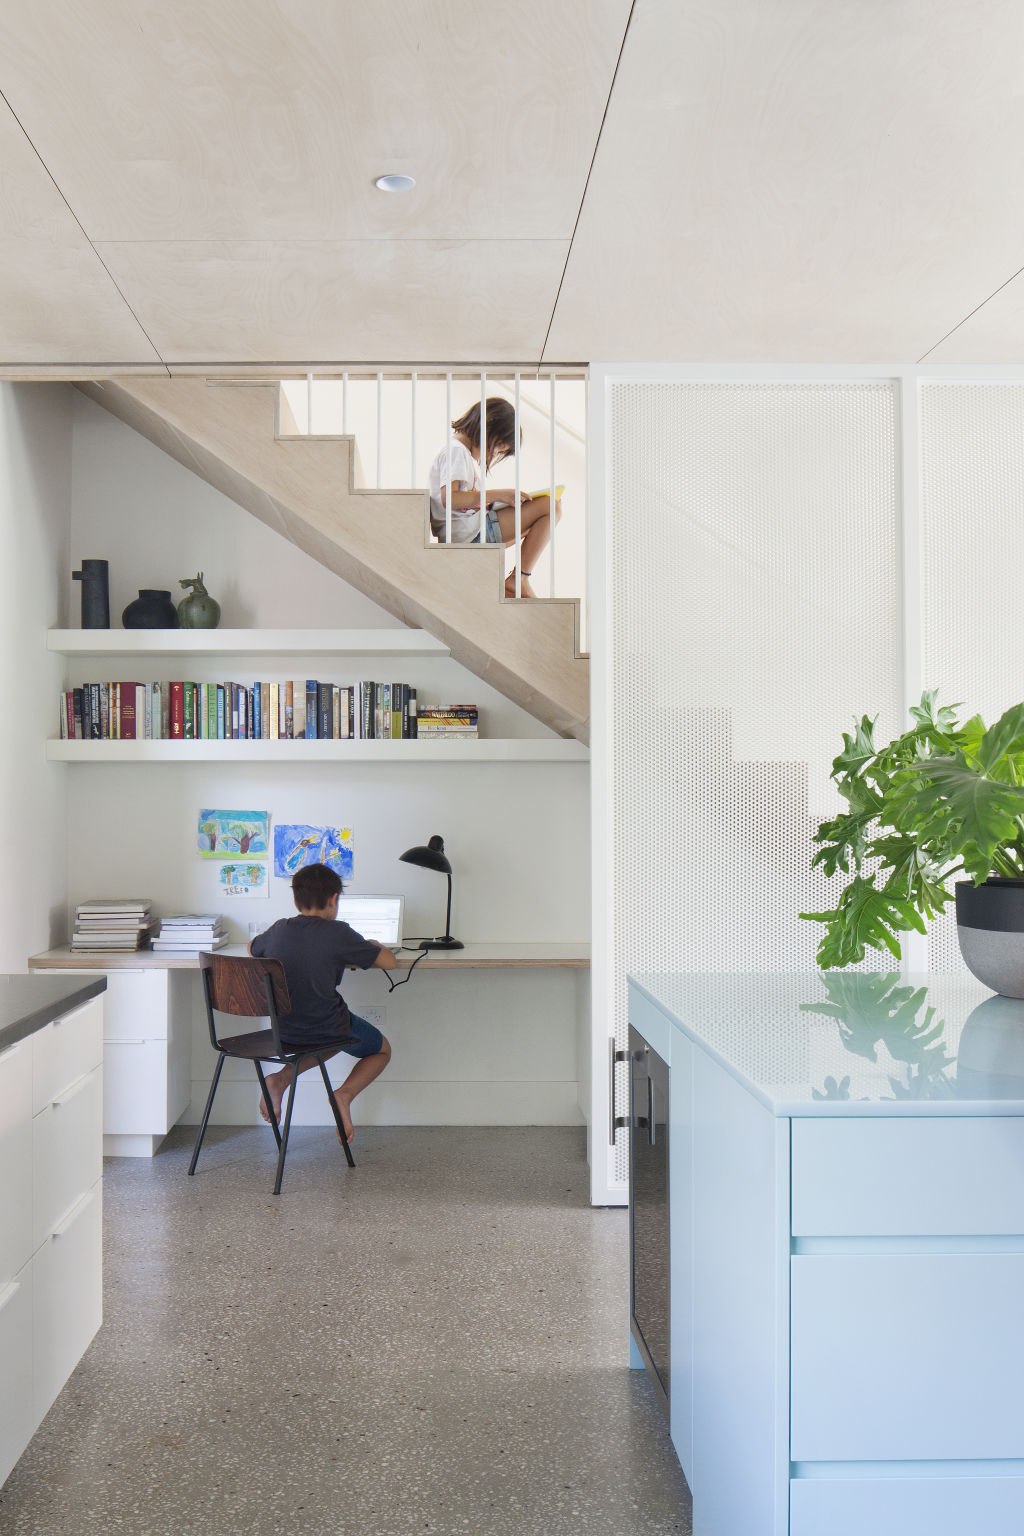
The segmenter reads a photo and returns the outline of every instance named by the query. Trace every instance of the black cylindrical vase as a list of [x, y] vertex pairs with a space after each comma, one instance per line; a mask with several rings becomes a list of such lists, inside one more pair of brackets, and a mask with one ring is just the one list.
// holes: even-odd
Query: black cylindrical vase
[[972, 882], [957, 882], [955, 889], [958, 940], [964, 961], [975, 976], [994, 991], [1006, 997], [1024, 998], [1024, 879], [993, 876], [977, 887]]
[[109, 562], [104, 559], [83, 559], [81, 570], [71, 572], [73, 580], [81, 581], [81, 628], [86, 629], [109, 629]]
[[122, 623], [125, 629], [175, 629], [179, 627], [176, 607], [168, 590], [156, 589], [140, 589], [138, 597], [123, 610]]

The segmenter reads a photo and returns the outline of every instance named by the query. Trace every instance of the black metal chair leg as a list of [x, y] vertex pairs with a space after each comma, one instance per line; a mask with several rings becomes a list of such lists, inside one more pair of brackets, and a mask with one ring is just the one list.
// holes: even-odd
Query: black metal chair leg
[[280, 1192], [291, 1122], [297, 1087], [298, 1078], [297, 1063], [293, 1067], [293, 1075], [289, 1091], [288, 1102], [282, 1136], [280, 1143], [276, 1177], [273, 1194], [278, 1196]]
[[208, 1097], [188, 1171], [189, 1177], [194, 1174], [200, 1151], [207, 1127], [220, 1075], [226, 1058], [223, 1054], [219, 1054], [217, 1064]]
[[326, 1088], [328, 1099], [331, 1105], [341, 1141], [349, 1167], [355, 1166], [350, 1146], [341, 1115], [334, 1094], [324, 1060], [318, 1057], [318, 1063]]
[[254, 1065], [259, 1081], [264, 1102], [267, 1109], [270, 1123], [279, 1149], [281, 1144], [281, 1137], [273, 1107], [260, 1061], [254, 1060]]

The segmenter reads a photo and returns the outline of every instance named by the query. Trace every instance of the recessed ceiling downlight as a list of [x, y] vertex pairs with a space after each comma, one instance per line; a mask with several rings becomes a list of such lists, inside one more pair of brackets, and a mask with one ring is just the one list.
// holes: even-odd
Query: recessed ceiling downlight
[[412, 189], [415, 184], [415, 179], [408, 175], [399, 173], [390, 173], [379, 176], [375, 181], [375, 186], [380, 190], [387, 192], [403, 192]]

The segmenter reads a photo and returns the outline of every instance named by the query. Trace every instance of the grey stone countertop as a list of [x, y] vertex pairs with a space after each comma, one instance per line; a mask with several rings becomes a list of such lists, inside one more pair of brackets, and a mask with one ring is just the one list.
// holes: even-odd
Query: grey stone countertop
[[5, 1051], [56, 1018], [80, 1006], [106, 989], [106, 976], [74, 977], [55, 975], [0, 974], [0, 1052]]
[[908, 975], [846, 971], [799, 974], [641, 975], [632, 979], [639, 992], [655, 1004], [669, 1023], [688, 1035], [776, 1116], [1024, 1116], [1024, 1001], [995, 995], [966, 972]]

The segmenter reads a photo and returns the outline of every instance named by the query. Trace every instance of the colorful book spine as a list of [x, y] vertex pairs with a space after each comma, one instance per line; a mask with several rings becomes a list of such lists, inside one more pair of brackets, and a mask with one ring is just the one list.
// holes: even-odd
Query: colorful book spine
[[152, 736], [151, 721], [151, 684], [136, 684], [136, 711], [137, 731], [141, 739], [148, 739]]
[[279, 704], [280, 700], [278, 684], [263, 685], [266, 690], [266, 700], [268, 707], [268, 727], [264, 734], [274, 741], [278, 740], [280, 736], [280, 715]]
[[181, 740], [184, 736], [184, 684], [180, 681], [173, 681], [169, 684], [170, 740]]
[[99, 703], [100, 739], [110, 740], [110, 683], [99, 683]]
[[137, 686], [135, 682], [121, 682], [114, 685], [117, 697], [117, 706], [116, 711], [118, 739], [135, 740], [143, 734], [138, 729], [136, 706]]
[[289, 681], [284, 684], [284, 706], [285, 726], [284, 734], [287, 740], [293, 739], [294, 733], [294, 691], [293, 682]]
[[194, 740], [196, 735], [195, 684], [187, 680], [182, 682], [183, 698], [183, 740]]
[[319, 683], [317, 693], [317, 735], [319, 739], [330, 739], [333, 734], [333, 702], [331, 684]]
[[316, 739], [317, 735], [318, 713], [318, 685], [316, 680], [307, 679], [305, 694], [305, 739]]
[[163, 702], [166, 690], [165, 685], [155, 681], [152, 686], [151, 705], [151, 734], [154, 739], [162, 739], [164, 734], [163, 719]]
[[73, 691], [73, 714], [74, 734], [76, 739], [83, 739], [84, 735], [83, 705], [84, 701], [84, 690], [76, 687]]

